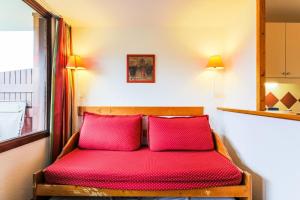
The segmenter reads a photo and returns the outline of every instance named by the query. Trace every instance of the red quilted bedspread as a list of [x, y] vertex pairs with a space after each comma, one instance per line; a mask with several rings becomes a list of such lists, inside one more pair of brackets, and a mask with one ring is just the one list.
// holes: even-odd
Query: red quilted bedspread
[[196, 152], [178, 151], [174, 152], [151, 152], [148, 148], [144, 148], [137, 151], [129, 151], [131, 152], [119, 151], [87, 150], [76, 149], [51, 165], [44, 170], [46, 182], [52, 184], [61, 184], [85, 186], [92, 187], [112, 189], [143, 190], [167, 190], [172, 189], [176, 190], [183, 189], [192, 189], [208, 187], [223, 186], [240, 184], [242, 177], [240, 170], [231, 163], [231, 162], [216, 151]]

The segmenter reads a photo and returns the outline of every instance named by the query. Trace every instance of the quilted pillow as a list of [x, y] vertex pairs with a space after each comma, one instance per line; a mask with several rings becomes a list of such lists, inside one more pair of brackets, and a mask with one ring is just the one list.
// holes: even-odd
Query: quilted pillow
[[157, 117], [150, 116], [148, 120], [148, 139], [150, 150], [154, 151], [177, 150], [213, 150], [214, 146], [211, 129], [208, 120], [208, 116], [204, 115], [205, 116], [193, 117], [177, 117], [173, 118]]
[[85, 113], [84, 118], [83, 124], [80, 132], [79, 145], [78, 143], [79, 148], [86, 149], [106, 150], [125, 151], [131, 151], [136, 150], [140, 147], [141, 131], [141, 127], [142, 119], [140, 115], [128, 116], [110, 116], [100, 115]]

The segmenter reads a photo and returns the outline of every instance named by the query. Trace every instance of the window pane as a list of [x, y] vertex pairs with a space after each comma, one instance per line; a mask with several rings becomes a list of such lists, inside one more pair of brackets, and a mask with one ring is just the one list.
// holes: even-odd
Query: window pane
[[0, 142], [35, 132], [46, 130], [47, 100], [47, 35], [47, 23], [45, 18], [44, 18], [22, 1], [18, 0], [0, 0], [0, 91]]

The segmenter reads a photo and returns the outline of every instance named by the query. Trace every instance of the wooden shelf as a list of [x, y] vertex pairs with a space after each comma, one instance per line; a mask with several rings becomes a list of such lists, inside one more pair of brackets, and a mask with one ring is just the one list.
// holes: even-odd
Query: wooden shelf
[[268, 117], [284, 119], [289, 120], [293, 120], [300, 121], [300, 115], [285, 113], [281, 113], [274, 111], [276, 112], [260, 111], [247, 110], [239, 109], [227, 108], [221, 107], [219, 107], [216, 109], [227, 112], [239, 113], [243, 114], [254, 115]]

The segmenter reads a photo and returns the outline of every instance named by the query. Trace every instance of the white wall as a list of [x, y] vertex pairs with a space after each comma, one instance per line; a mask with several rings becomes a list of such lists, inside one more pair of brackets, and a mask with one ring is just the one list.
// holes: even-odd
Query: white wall
[[[214, 104], [211, 100], [214, 94], [213, 90], [212, 73], [204, 70], [207, 58], [197, 52], [197, 45], [190, 47], [187, 45], [205, 43], [205, 41], [215, 40], [221, 43], [227, 38], [222, 28], [190, 29], [160, 28], [152, 27], [139, 30], [130, 27], [99, 29], [75, 28], [73, 30], [75, 48], [75, 52], [81, 52], [87, 49], [90, 51], [89, 56], [91, 67], [88, 71], [82, 71], [78, 74], [81, 98], [81, 104], [86, 105], [128, 105], [143, 106], [147, 105], [158, 106], [165, 106], [163, 105], [176, 106], [182, 105], [191, 106]], [[156, 55], [156, 84], [126, 84], [126, 54], [133, 54], [135, 53], [152, 53]], [[208, 31], [209, 33], [218, 32], [217, 34], [207, 34], [204, 30]], [[184, 38], [189, 38], [186, 44], [183, 42]]]
[[254, 200], [284, 200], [282, 199], [289, 200], [297, 199], [298, 195], [300, 174], [299, 170], [300, 166], [299, 154], [300, 150], [300, 137], [299, 133], [300, 127], [300, 121], [295, 121], [262, 117], [241, 114], [227, 113], [223, 113], [219, 112], [223, 115], [223, 128], [222, 133], [225, 144], [229, 149], [231, 154], [236, 162], [245, 169], [252, 173], [253, 177]]
[[[218, 117], [217, 129], [222, 135], [226, 145], [229, 149], [234, 161], [253, 174], [253, 188], [254, 200], [284, 200], [297, 199], [298, 195], [300, 174], [299, 170], [300, 166], [299, 151], [300, 153], [300, 137], [299, 133], [300, 127], [300, 122], [280, 119], [268, 118], [241, 114], [229, 113], [220, 111], [216, 113]], [[245, 40], [241, 41], [239, 51], [232, 57], [230, 66], [227, 70], [224, 76], [225, 82], [224, 90], [225, 92], [224, 107], [228, 107], [246, 109], [255, 109], [256, 97], [256, 57], [256, 53], [255, 4], [254, 0], [252, 6], [248, 8], [251, 9], [252, 21], [245, 22], [241, 21], [241, 23], [246, 23], [249, 28], [247, 36]], [[242, 30], [237, 27], [232, 30], [236, 34]]]
[[45, 167], [48, 163], [49, 157], [48, 158], [49, 150], [49, 139], [42, 139], [32, 143], [1, 153], [0, 154], [0, 200], [28, 200], [32, 198], [32, 177], [33, 173]]
[[[226, 65], [230, 65], [232, 57], [240, 50], [240, 42], [246, 39], [249, 27], [240, 21], [251, 21], [253, 12], [249, 7], [253, 5], [251, 1], [230, 0], [230, 2], [221, 0], [210, 0], [198, 1], [192, 0], [188, 3], [184, 1], [157, 1], [153, 4], [146, 0], [142, 1], [132, 0], [125, 5], [119, 0], [109, 1], [102, 0], [92, 7], [92, 3], [88, 5], [84, 4], [80, 0], [74, 2], [74, 7], [80, 7], [82, 13], [86, 13], [85, 17], [81, 14], [80, 19], [72, 9], [63, 7], [60, 2], [54, 5], [60, 13], [65, 14], [67, 19], [74, 23], [73, 30], [74, 52], [87, 60], [88, 71], [79, 71], [78, 79], [82, 105], [164, 106], [191, 106], [204, 105], [207, 113], [211, 114], [213, 119], [217, 117], [215, 108], [223, 103], [223, 81], [222, 72], [212, 72], [205, 69], [209, 56], [216, 54], [221, 54], [225, 61]], [[156, 70], [156, 84], [126, 84], [126, 54], [143, 54], [141, 53], [155, 54], [157, 63]], [[97, 15], [92, 11], [100, 9]], [[244, 31], [237, 32], [231, 31], [236, 29]], [[253, 66], [251, 62], [244, 67]], [[116, 12], [116, 17], [110, 14]], [[81, 24], [86, 21], [86, 26]], [[87, 6], [90, 12], [87, 13]]]
[[[252, 172], [254, 176], [254, 200], [272, 200], [293, 199], [297, 198], [297, 180], [299, 180], [299, 160], [296, 156], [300, 152], [299, 141], [299, 122], [237, 114], [225, 113], [215, 110], [215, 106], [225, 106], [248, 109], [255, 109], [256, 95], [256, 25], [256, 2], [252, 0], [220, 0], [186, 1], [170, 0], [160, 1], [134, 0], [126, 1], [126, 5], [118, 0], [109, 0], [89, 1], [89, 5], [82, 0], [75, 0], [72, 7], [66, 5], [66, 1], [53, 0], [47, 2], [73, 24], [74, 52], [88, 59], [88, 70], [79, 72], [79, 82], [82, 105], [133, 105], [154, 106], [158, 105], [180, 106], [203, 105], [208, 113], [212, 115], [213, 126], [222, 134], [236, 162]], [[126, 84], [125, 73], [126, 53], [154, 53], [157, 57], [157, 84]], [[208, 56], [215, 53], [220, 53], [225, 59], [226, 69], [223, 75], [216, 75], [204, 69]], [[78, 8], [82, 14], [78, 16]], [[212, 89], [215, 81], [216, 88]]]

